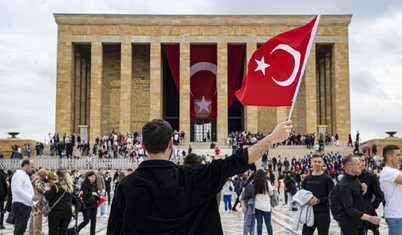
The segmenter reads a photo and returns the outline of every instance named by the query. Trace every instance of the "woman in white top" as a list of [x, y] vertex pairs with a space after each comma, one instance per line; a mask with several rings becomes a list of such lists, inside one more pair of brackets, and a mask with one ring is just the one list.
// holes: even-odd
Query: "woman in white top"
[[228, 179], [223, 187], [222, 191], [223, 195], [224, 202], [225, 208], [225, 212], [229, 211], [228, 210], [228, 208], [230, 213], [232, 211], [232, 207], [231, 202], [232, 193], [234, 189], [233, 182], [232, 184], [231, 178], [228, 178]]
[[270, 182], [267, 180], [265, 170], [259, 169], [256, 173], [254, 177], [253, 185], [254, 185], [256, 194], [255, 199], [255, 214], [257, 222], [257, 234], [260, 235], [262, 234], [262, 219], [264, 218], [267, 229], [269, 235], [273, 234], [272, 230], [271, 219], [271, 205], [270, 198], [273, 194], [273, 188]]

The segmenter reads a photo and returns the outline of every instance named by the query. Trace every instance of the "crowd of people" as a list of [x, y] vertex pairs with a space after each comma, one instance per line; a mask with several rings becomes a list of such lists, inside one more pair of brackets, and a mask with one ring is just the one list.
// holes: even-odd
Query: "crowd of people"
[[[21, 168], [16, 170], [0, 171], [0, 229], [5, 229], [4, 223], [5, 214], [8, 210], [7, 223], [14, 224], [14, 234], [24, 234], [28, 227], [29, 234], [43, 234], [42, 222], [44, 217], [47, 217], [48, 223], [48, 234], [53, 235], [76, 234], [90, 223], [90, 235], [95, 234], [97, 215], [97, 208], [100, 208], [100, 219], [107, 218], [105, 204], [110, 205], [112, 200], [111, 193], [123, 178], [132, 173], [132, 168], [125, 171], [121, 169], [116, 171], [112, 177], [109, 172], [101, 168], [96, 172], [92, 171], [88, 171], [82, 174], [77, 170], [73, 170], [69, 172], [64, 169], [50, 169], [49, 171], [40, 167], [35, 169], [34, 161], [27, 159], [21, 162]], [[83, 220], [79, 224], [78, 219], [78, 212], [82, 212]]]
[[[137, 132], [124, 134], [121, 133], [117, 134], [112, 132], [106, 134], [102, 137], [96, 137], [93, 146], [81, 139], [80, 135], [72, 134], [71, 137], [65, 134], [61, 137], [57, 133], [53, 135], [49, 133], [50, 156], [54, 156], [74, 158], [85, 157], [92, 155], [98, 156], [100, 158], [123, 158], [146, 157], [146, 151], [143, 150], [140, 144], [142, 138], [142, 134]], [[184, 142], [185, 132], [181, 131], [181, 132], [175, 130], [172, 135], [175, 146], [181, 146]]]
[[[291, 122], [287, 121], [278, 125], [272, 133], [260, 136], [236, 133], [232, 143], [237, 146], [245, 137], [248, 148], [236, 148], [232, 156], [222, 156], [218, 147], [214, 145], [215, 155], [200, 156], [192, 152], [191, 145], [187, 151], [177, 147], [181, 144], [181, 133], [172, 131], [170, 125], [162, 120], [155, 120], [145, 125], [141, 134], [124, 136], [111, 134], [107, 137], [96, 139], [94, 149], [97, 155], [104, 151], [99, 157], [111, 157], [116, 142], [118, 152], [125, 146], [135, 150], [126, 152], [121, 151], [121, 157], [144, 156], [137, 169], [117, 170], [112, 177], [109, 172], [101, 168], [97, 172], [91, 171], [81, 174], [77, 169], [70, 172], [62, 169], [48, 171], [39, 167], [35, 172], [34, 162], [26, 158], [18, 171], [0, 172], [0, 204], [1, 208], [0, 229], [4, 227], [5, 212], [9, 211], [7, 221], [15, 224], [14, 234], [23, 234], [29, 225], [29, 234], [41, 234], [43, 217], [48, 216], [49, 234], [76, 234], [90, 223], [90, 235], [95, 234], [98, 206], [100, 218], [109, 218], [107, 234], [119, 234], [128, 232], [153, 234], [167, 232], [190, 234], [223, 234], [218, 210], [222, 197], [225, 212], [242, 211], [244, 215], [243, 228], [245, 234], [261, 234], [264, 222], [269, 235], [273, 234], [271, 218], [276, 206], [285, 206], [291, 211], [297, 210], [292, 228], [296, 231], [302, 223], [302, 234], [313, 234], [316, 229], [319, 234], [328, 234], [331, 215], [337, 221], [342, 234], [367, 234], [368, 229], [378, 235], [380, 219], [375, 211], [384, 202], [384, 216], [391, 234], [402, 234], [400, 202], [402, 197], [401, 154], [398, 146], [391, 145], [384, 148], [382, 159], [376, 155], [376, 145], [371, 148], [363, 142], [362, 150], [346, 156], [331, 152], [324, 154], [320, 149], [301, 158], [276, 156], [269, 156], [267, 150], [277, 144], [298, 144], [298, 136], [291, 137]], [[51, 144], [70, 143], [79, 150], [84, 144], [74, 135], [60, 140], [56, 134]], [[254, 162], [262, 156], [262, 169], [257, 170]], [[110, 217], [106, 215], [105, 204], [111, 204]], [[78, 211], [82, 211], [83, 221], [78, 223]], [[150, 228], [147, 224], [157, 222], [159, 226]], [[162, 202], [170, 197], [168, 204]], [[136, 211], [136, 213], [127, 213], [123, 211]], [[303, 134], [300, 138], [303, 145]]]
[[[305, 145], [309, 149], [313, 148], [317, 151], [324, 151], [325, 145], [339, 145], [339, 136], [337, 133], [334, 135], [324, 134], [320, 134], [318, 139], [316, 138], [315, 133], [309, 133], [303, 134], [291, 132], [287, 139], [279, 143], [274, 144], [273, 147], [281, 145]], [[256, 143], [265, 137], [264, 133], [260, 133], [252, 134], [251, 132], [241, 131], [234, 131], [229, 133], [226, 144], [233, 149], [233, 153], [237, 150], [242, 148], [247, 145], [252, 145]], [[349, 141], [351, 141], [351, 137], [349, 134]]]

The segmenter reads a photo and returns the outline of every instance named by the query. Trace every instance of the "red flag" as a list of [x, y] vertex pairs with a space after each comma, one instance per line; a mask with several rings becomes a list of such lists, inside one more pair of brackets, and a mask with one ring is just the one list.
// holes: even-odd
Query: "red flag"
[[97, 205], [98, 208], [105, 200], [103, 197], [99, 196], [98, 195], [99, 199]]
[[217, 49], [216, 45], [191, 45], [190, 48], [190, 86], [190, 115], [192, 118], [199, 117], [217, 117], [217, 65]]
[[268, 106], [291, 106], [296, 97], [297, 93], [314, 37], [319, 20], [319, 15], [306, 25], [280, 34], [270, 39], [261, 47], [254, 52], [248, 64], [248, 73], [243, 79], [241, 89], [236, 92], [236, 96], [243, 105]]

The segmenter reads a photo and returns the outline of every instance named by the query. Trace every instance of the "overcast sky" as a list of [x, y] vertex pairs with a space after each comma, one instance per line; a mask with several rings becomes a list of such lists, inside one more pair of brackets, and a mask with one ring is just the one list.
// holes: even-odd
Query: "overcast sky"
[[256, 1], [232, 0], [164, 0], [132, 1], [126, 0], [112, 1], [74, 0], [64, 1], [15, 0], [11, 1], [2, 1], [0, 19], [0, 138], [6, 138], [9, 131], [21, 131], [20, 138], [28, 138], [43, 141], [49, 132], [54, 132], [55, 122], [57, 29], [53, 13], [96, 13], [119, 14], [261, 14], [265, 15], [292, 14], [353, 14], [349, 30], [350, 69], [352, 134], [359, 130], [363, 140], [386, 137], [385, 131], [395, 130], [399, 132], [396, 136], [402, 136], [402, 101], [399, 93], [402, 89], [402, 30], [402, 1], [395, 0], [385, 1], [351, 0], [324, 1], [324, 0], [283, 1], [260, 0]]

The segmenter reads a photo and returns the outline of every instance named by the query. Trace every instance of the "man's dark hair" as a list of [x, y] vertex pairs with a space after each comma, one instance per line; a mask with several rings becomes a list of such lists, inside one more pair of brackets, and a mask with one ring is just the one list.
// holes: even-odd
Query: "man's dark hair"
[[346, 167], [347, 165], [351, 165], [352, 164], [352, 160], [354, 156], [350, 154], [346, 156], [343, 160], [343, 166]]
[[383, 152], [382, 153], [385, 161], [387, 161], [386, 159], [386, 155], [393, 154], [394, 149], [395, 150], [399, 150], [401, 148], [395, 145], [388, 145], [383, 148]]
[[23, 162], [21, 164], [21, 168], [25, 166], [25, 165], [29, 165], [30, 164], [30, 160], [28, 159], [27, 159], [23, 160]]
[[192, 165], [201, 164], [203, 160], [202, 157], [194, 153], [191, 153], [189, 154], [185, 157], [184, 164], [188, 165]]
[[133, 172], [133, 169], [132, 168], [128, 168], [127, 171], [127, 172], [131, 171], [129, 172]]
[[319, 158], [323, 159], [322, 155], [320, 154], [313, 154], [312, 159], [315, 158]]
[[169, 141], [171, 140], [173, 132], [171, 125], [167, 122], [163, 120], [159, 119], [154, 119], [143, 126], [142, 130], [143, 140], [142, 140], [147, 152], [154, 154], [163, 153], [168, 147]]
[[98, 171], [103, 170], [101, 169], [105, 169], [101, 167], [101, 168], [98, 169]]

